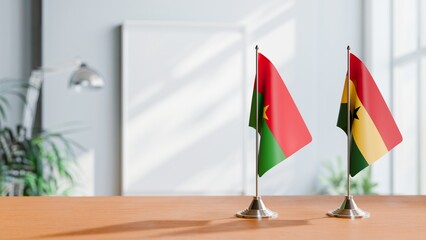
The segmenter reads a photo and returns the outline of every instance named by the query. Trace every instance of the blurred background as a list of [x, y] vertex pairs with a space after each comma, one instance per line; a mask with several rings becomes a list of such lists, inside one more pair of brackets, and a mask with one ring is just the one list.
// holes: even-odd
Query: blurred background
[[[426, 91], [426, 2], [421, 0], [239, 0], [231, 1], [161, 0], [157, 1], [139, 0], [0, 0], [0, 95], [2, 118], [1, 178], [3, 195], [250, 195], [254, 192], [255, 162], [255, 131], [247, 126], [255, 71], [255, 44], [274, 63], [283, 78], [311, 132], [313, 139], [311, 143], [260, 178], [260, 194], [266, 195], [340, 194], [344, 192], [346, 161], [346, 136], [336, 125], [346, 70], [346, 46], [350, 45], [353, 53], [363, 60], [371, 72], [396, 120], [404, 139], [395, 149], [353, 179], [355, 194], [426, 194], [425, 136], [426, 98], [422, 93]], [[75, 91], [70, 78], [87, 65], [74, 64], [77, 58], [86, 63], [97, 77], [102, 78], [104, 85], [95, 90]], [[83, 89], [92, 83], [84, 82]]]

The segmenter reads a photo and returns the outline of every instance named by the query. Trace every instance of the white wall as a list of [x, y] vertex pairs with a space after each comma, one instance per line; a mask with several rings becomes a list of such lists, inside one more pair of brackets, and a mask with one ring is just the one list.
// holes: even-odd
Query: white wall
[[[60, 76], [44, 83], [43, 108], [43, 123], [46, 128], [75, 120], [91, 127], [86, 131], [75, 135], [75, 139], [89, 149], [95, 159], [95, 195], [114, 195], [120, 193], [120, 102], [121, 60], [120, 25], [127, 20], [221, 22], [226, 23], [241, 24], [247, 27], [249, 39], [248, 46], [260, 45], [262, 52], [272, 60], [281, 73], [313, 136], [313, 142], [309, 145], [261, 178], [261, 194], [311, 194], [315, 192], [322, 160], [334, 159], [337, 155], [345, 156], [345, 135], [335, 126], [346, 69], [346, 47], [349, 43], [354, 51], [362, 58], [362, 1], [316, 0], [297, 0], [204, 1], [188, 0], [182, 1], [162, 0], [158, 1], [124, 0], [106, 0], [102, 1], [88, 0], [60, 1], [47, 0], [43, 2], [43, 61], [46, 66], [55, 66], [70, 62], [78, 55], [101, 72], [106, 80], [106, 87], [102, 91], [76, 94], [67, 90], [67, 75]], [[251, 60], [247, 81], [251, 84], [254, 74], [254, 64]], [[254, 156], [251, 151], [247, 156]], [[254, 134], [249, 137], [252, 141]]]
[[[31, 18], [30, 0], [0, 0], [0, 79], [4, 78], [21, 79], [27, 79], [31, 71]], [[22, 110], [22, 103], [16, 99], [11, 98], [12, 105], [8, 115], [7, 125], [11, 127], [20, 122]]]

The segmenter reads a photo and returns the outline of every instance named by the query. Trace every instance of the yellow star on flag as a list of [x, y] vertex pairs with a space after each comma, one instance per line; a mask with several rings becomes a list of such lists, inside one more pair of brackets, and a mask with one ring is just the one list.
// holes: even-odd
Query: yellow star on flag
[[268, 105], [264, 107], [263, 112], [263, 117], [264, 119], [269, 120], [268, 116], [267, 116], [266, 112], [269, 107], [269, 105]]

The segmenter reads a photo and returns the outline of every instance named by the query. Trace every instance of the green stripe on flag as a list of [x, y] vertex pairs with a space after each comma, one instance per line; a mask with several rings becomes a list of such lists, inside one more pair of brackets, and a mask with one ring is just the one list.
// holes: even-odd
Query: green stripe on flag
[[350, 174], [352, 177], [365, 168], [369, 166], [368, 162], [366, 161], [356, 144], [356, 143], [352, 137], [351, 142], [351, 150], [350, 169]]
[[[251, 112], [250, 111], [249, 126], [250, 126], [256, 129], [256, 117], [255, 113], [256, 109], [256, 104], [255, 97], [256, 89], [254, 89], [252, 97]], [[260, 133], [262, 128], [263, 112], [263, 106], [264, 100], [262, 94], [258, 93], [258, 97], [259, 123], [259, 130], [258, 132]]]
[[342, 129], [346, 134], [347, 132], [347, 116], [348, 104], [346, 103], [342, 103], [340, 106], [339, 114], [338, 117], [337, 126]]
[[262, 125], [261, 140], [259, 156], [258, 168], [258, 172], [259, 176], [261, 176], [277, 164], [286, 159], [286, 157], [281, 149], [279, 145], [266, 123], [262, 120]]

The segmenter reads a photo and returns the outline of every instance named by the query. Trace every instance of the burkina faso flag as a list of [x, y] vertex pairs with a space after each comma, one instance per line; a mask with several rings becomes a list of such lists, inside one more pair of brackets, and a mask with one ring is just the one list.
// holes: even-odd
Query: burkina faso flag
[[[260, 177], [270, 169], [293, 154], [304, 146], [311, 142], [312, 138], [308, 129], [279, 73], [271, 62], [263, 54], [258, 53], [258, 90], [257, 94], [258, 98], [258, 110], [260, 142], [258, 165], [258, 172]], [[250, 115], [249, 126], [256, 128], [256, 83], [255, 81]]]

